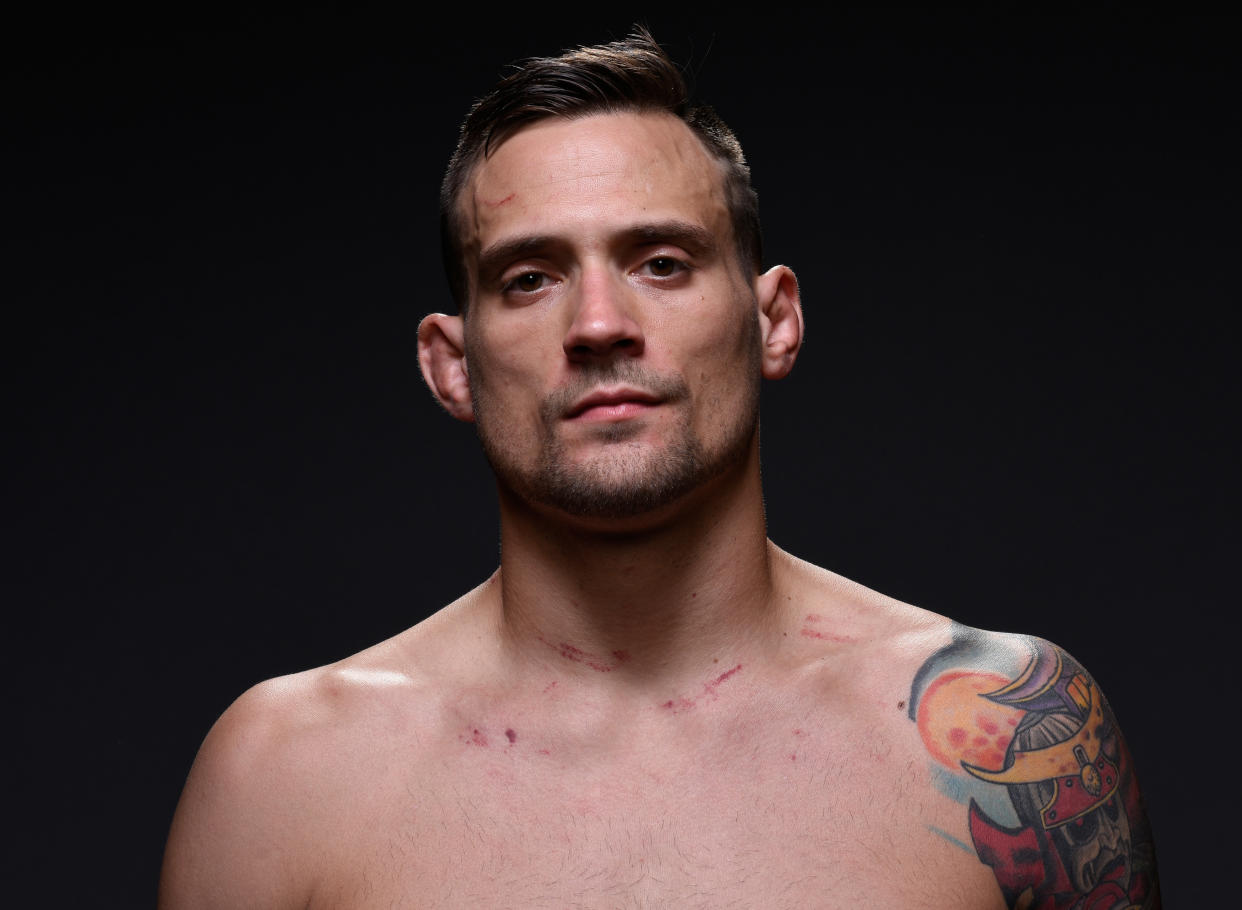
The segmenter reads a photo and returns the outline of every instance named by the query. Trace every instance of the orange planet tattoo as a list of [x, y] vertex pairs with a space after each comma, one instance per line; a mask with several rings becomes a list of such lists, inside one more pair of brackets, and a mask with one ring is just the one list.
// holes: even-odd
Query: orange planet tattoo
[[1011, 681], [998, 674], [960, 671], [949, 671], [937, 677], [923, 695], [918, 708], [917, 725], [921, 736], [930, 753], [947, 768], [961, 772], [963, 763], [990, 770], [1000, 770], [1004, 765], [1006, 750], [1025, 711], [990, 701], [982, 696], [1002, 688]]

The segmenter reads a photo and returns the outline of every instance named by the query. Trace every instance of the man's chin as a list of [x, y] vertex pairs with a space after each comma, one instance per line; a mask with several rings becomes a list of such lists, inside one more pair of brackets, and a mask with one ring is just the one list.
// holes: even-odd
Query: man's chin
[[654, 513], [674, 503], [701, 483], [703, 479], [692, 470], [681, 472], [646, 472], [639, 476], [601, 477], [591, 472], [559, 472], [555, 475], [536, 478], [530, 489], [530, 496], [535, 502], [575, 518], [614, 520], [634, 518]]

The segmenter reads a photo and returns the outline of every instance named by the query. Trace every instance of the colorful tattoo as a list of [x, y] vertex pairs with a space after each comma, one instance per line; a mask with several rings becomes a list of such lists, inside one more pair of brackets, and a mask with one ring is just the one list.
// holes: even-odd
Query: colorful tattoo
[[[967, 823], [974, 854], [993, 870], [1008, 907], [1024, 910], [1124, 910], [1160, 907], [1152, 844], [1130, 756], [1103, 695], [1085, 670], [1060, 648], [1038, 639], [1024, 639], [1031, 653], [1024, 667], [1007, 666], [1006, 651], [991, 644], [987, 634], [955, 625], [952, 643], [928, 658], [913, 682], [908, 712], [933, 760], [934, 779], [942, 793], [967, 806]], [[934, 828], [936, 834], [970, 851], [961, 838]]]

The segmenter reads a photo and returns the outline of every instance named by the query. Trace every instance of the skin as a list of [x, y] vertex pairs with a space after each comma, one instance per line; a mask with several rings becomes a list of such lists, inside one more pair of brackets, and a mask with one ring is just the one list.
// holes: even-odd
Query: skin
[[[464, 202], [472, 293], [468, 317], [429, 315], [419, 328], [420, 365], [431, 389], [452, 417], [477, 422], [498, 478], [502, 544], [501, 566], [485, 583], [397, 637], [330, 666], [263, 683], [242, 696], [214, 726], [195, 763], [172, 826], [161, 887], [161, 907], [582, 906], [1003, 907], [995, 876], [971, 854], [965, 808], [936, 789], [928, 746], [907, 714], [912, 679], [952, 641], [949, 620], [887, 598], [787, 555], [766, 539], [759, 474], [755, 384], [791, 371], [804, 329], [796, 280], [784, 266], [750, 276], [736, 262], [719, 167], [682, 123], [662, 114], [615, 114], [536, 123], [509, 138], [476, 170]], [[699, 454], [699, 468], [640, 508], [615, 508], [616, 490], [651, 487], [667, 462], [689, 449]], [[989, 671], [1023, 665], [1030, 647], [1015, 637], [988, 634], [970, 659]], [[613, 507], [570, 509], [546, 488], [549, 465]]]

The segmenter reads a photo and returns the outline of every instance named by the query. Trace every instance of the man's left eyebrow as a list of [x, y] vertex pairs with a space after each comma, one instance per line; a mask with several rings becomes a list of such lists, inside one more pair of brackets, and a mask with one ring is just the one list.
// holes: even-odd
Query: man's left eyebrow
[[691, 222], [676, 220], [671, 220], [635, 225], [626, 230], [625, 234], [634, 241], [642, 243], [670, 243], [684, 248], [691, 253], [701, 255], [710, 255], [717, 251], [718, 243], [714, 234], [700, 225]]

